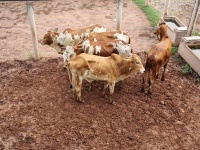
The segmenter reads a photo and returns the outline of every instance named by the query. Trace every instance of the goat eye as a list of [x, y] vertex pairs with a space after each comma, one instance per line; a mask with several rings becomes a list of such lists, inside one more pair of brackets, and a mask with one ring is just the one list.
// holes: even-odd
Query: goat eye
[[139, 63], [140, 62], [136, 62], [137, 66]]

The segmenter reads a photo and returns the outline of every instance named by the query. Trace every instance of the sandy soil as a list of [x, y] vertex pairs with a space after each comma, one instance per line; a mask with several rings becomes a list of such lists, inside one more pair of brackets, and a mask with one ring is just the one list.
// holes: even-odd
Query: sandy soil
[[[181, 62], [179, 56], [173, 56], [170, 61], [166, 74], [166, 81], [164, 82], [157, 80], [153, 86], [153, 95], [149, 96], [145, 93], [140, 93], [141, 83], [141, 75], [134, 76], [124, 81], [122, 90], [117, 90], [113, 96], [116, 102], [116, 106], [110, 105], [106, 97], [102, 97], [101, 93], [103, 86], [103, 82], [96, 82], [92, 91], [88, 91], [88, 83], [84, 81], [83, 92], [84, 104], [79, 103], [73, 99], [66, 71], [62, 69], [63, 63], [62, 59], [52, 48], [38, 44], [40, 53], [43, 57], [40, 61], [28, 60], [33, 51], [30, 31], [28, 21], [25, 2], [5, 2], [0, 4], [0, 41], [0, 107], [0, 149], [4, 150], [26, 150], [30, 149], [61, 150], [89, 150], [87, 149], [98, 150], [104, 149], [113, 150], [121, 149], [128, 150], [151, 150], [153, 149], [158, 150], [162, 149], [173, 150], [200, 150], [200, 84], [194, 84], [194, 76], [186, 76], [181, 73]], [[45, 32], [50, 28], [58, 27], [60, 32], [69, 27], [76, 28], [85, 26], [96, 23], [103, 25], [110, 30], [114, 30], [116, 25], [115, 19], [116, 13], [116, 0], [102, 1], [97, 0], [77, 1], [68, 0], [67, 2], [60, 1], [42, 2], [34, 2], [35, 17], [38, 34], [38, 40], [42, 38]], [[131, 0], [124, 0], [122, 29], [127, 32], [132, 37], [131, 44], [134, 50], [139, 53], [143, 61], [145, 61], [145, 57], [142, 52], [148, 50], [153, 44], [158, 42], [153, 34], [149, 23], [145, 16], [141, 11]]]
[[[71, 1], [65, 2], [61, 1], [57, 1], [49, 2], [51, 1], [34, 2], [35, 21], [37, 28], [38, 40], [42, 39], [46, 31], [52, 28], [58, 27], [60, 33], [67, 28], [77, 28], [87, 26], [93, 24], [99, 24], [104, 26], [110, 30], [116, 30], [116, 15], [117, 5], [116, 0], [106, 1], [93, 0], [83, 1]], [[0, 50], [1, 54], [0, 59], [2, 61], [9, 59], [22, 59], [24, 60], [30, 57], [31, 53], [33, 55], [32, 41], [27, 14], [26, 6], [25, 2], [7, 2], [0, 5], [1, 17], [0, 31], [1, 33], [0, 38], [2, 42], [0, 44], [1, 49]], [[128, 33], [131, 37], [131, 43], [134, 51], [147, 51], [155, 42], [155, 38], [151, 31], [150, 23], [148, 22], [146, 17], [136, 5], [130, 0], [125, 0], [124, 3], [123, 15], [122, 30]], [[48, 57], [57, 57], [59, 56], [56, 51], [47, 46], [43, 46], [39, 44], [38, 46], [41, 56]], [[140, 44], [144, 41], [148, 41], [148, 43]]]

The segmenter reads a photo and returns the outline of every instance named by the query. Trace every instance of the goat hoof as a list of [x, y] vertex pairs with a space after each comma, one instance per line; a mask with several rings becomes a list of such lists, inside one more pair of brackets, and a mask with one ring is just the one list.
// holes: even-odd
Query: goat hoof
[[73, 87], [71, 84], [70, 86], [71, 90]]
[[82, 100], [78, 99], [78, 100], [80, 103], [84, 103], [86, 101]]
[[104, 91], [102, 94], [102, 97], [105, 97], [106, 95]]
[[110, 102], [112, 105], [116, 105], [116, 102], [112, 101]]
[[148, 91], [148, 95], [152, 95], [152, 92], [150, 91]]
[[164, 79], [162, 76], [161, 81], [165, 81], [165, 77]]

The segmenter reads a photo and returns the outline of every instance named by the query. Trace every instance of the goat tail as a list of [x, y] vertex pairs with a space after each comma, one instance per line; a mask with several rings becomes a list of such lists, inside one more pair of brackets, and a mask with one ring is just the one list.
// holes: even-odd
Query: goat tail
[[146, 69], [145, 68], [144, 79], [143, 78], [144, 82], [151, 80], [150, 79], [150, 69]]
[[152, 58], [153, 59], [152, 57], [148, 57], [145, 65], [145, 69], [144, 80], [145, 82], [150, 80], [150, 79], [151, 70], [153, 66], [152, 62], [153, 62]]

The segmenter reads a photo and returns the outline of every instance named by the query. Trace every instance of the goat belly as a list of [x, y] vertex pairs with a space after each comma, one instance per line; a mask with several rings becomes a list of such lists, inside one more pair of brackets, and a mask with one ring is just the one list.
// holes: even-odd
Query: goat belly
[[88, 72], [87, 70], [83, 76], [84, 79], [87, 80], [105, 80], [106, 81], [108, 79], [108, 75], [106, 74], [101, 74], [101, 72], [97, 72], [90, 70], [88, 70]]

